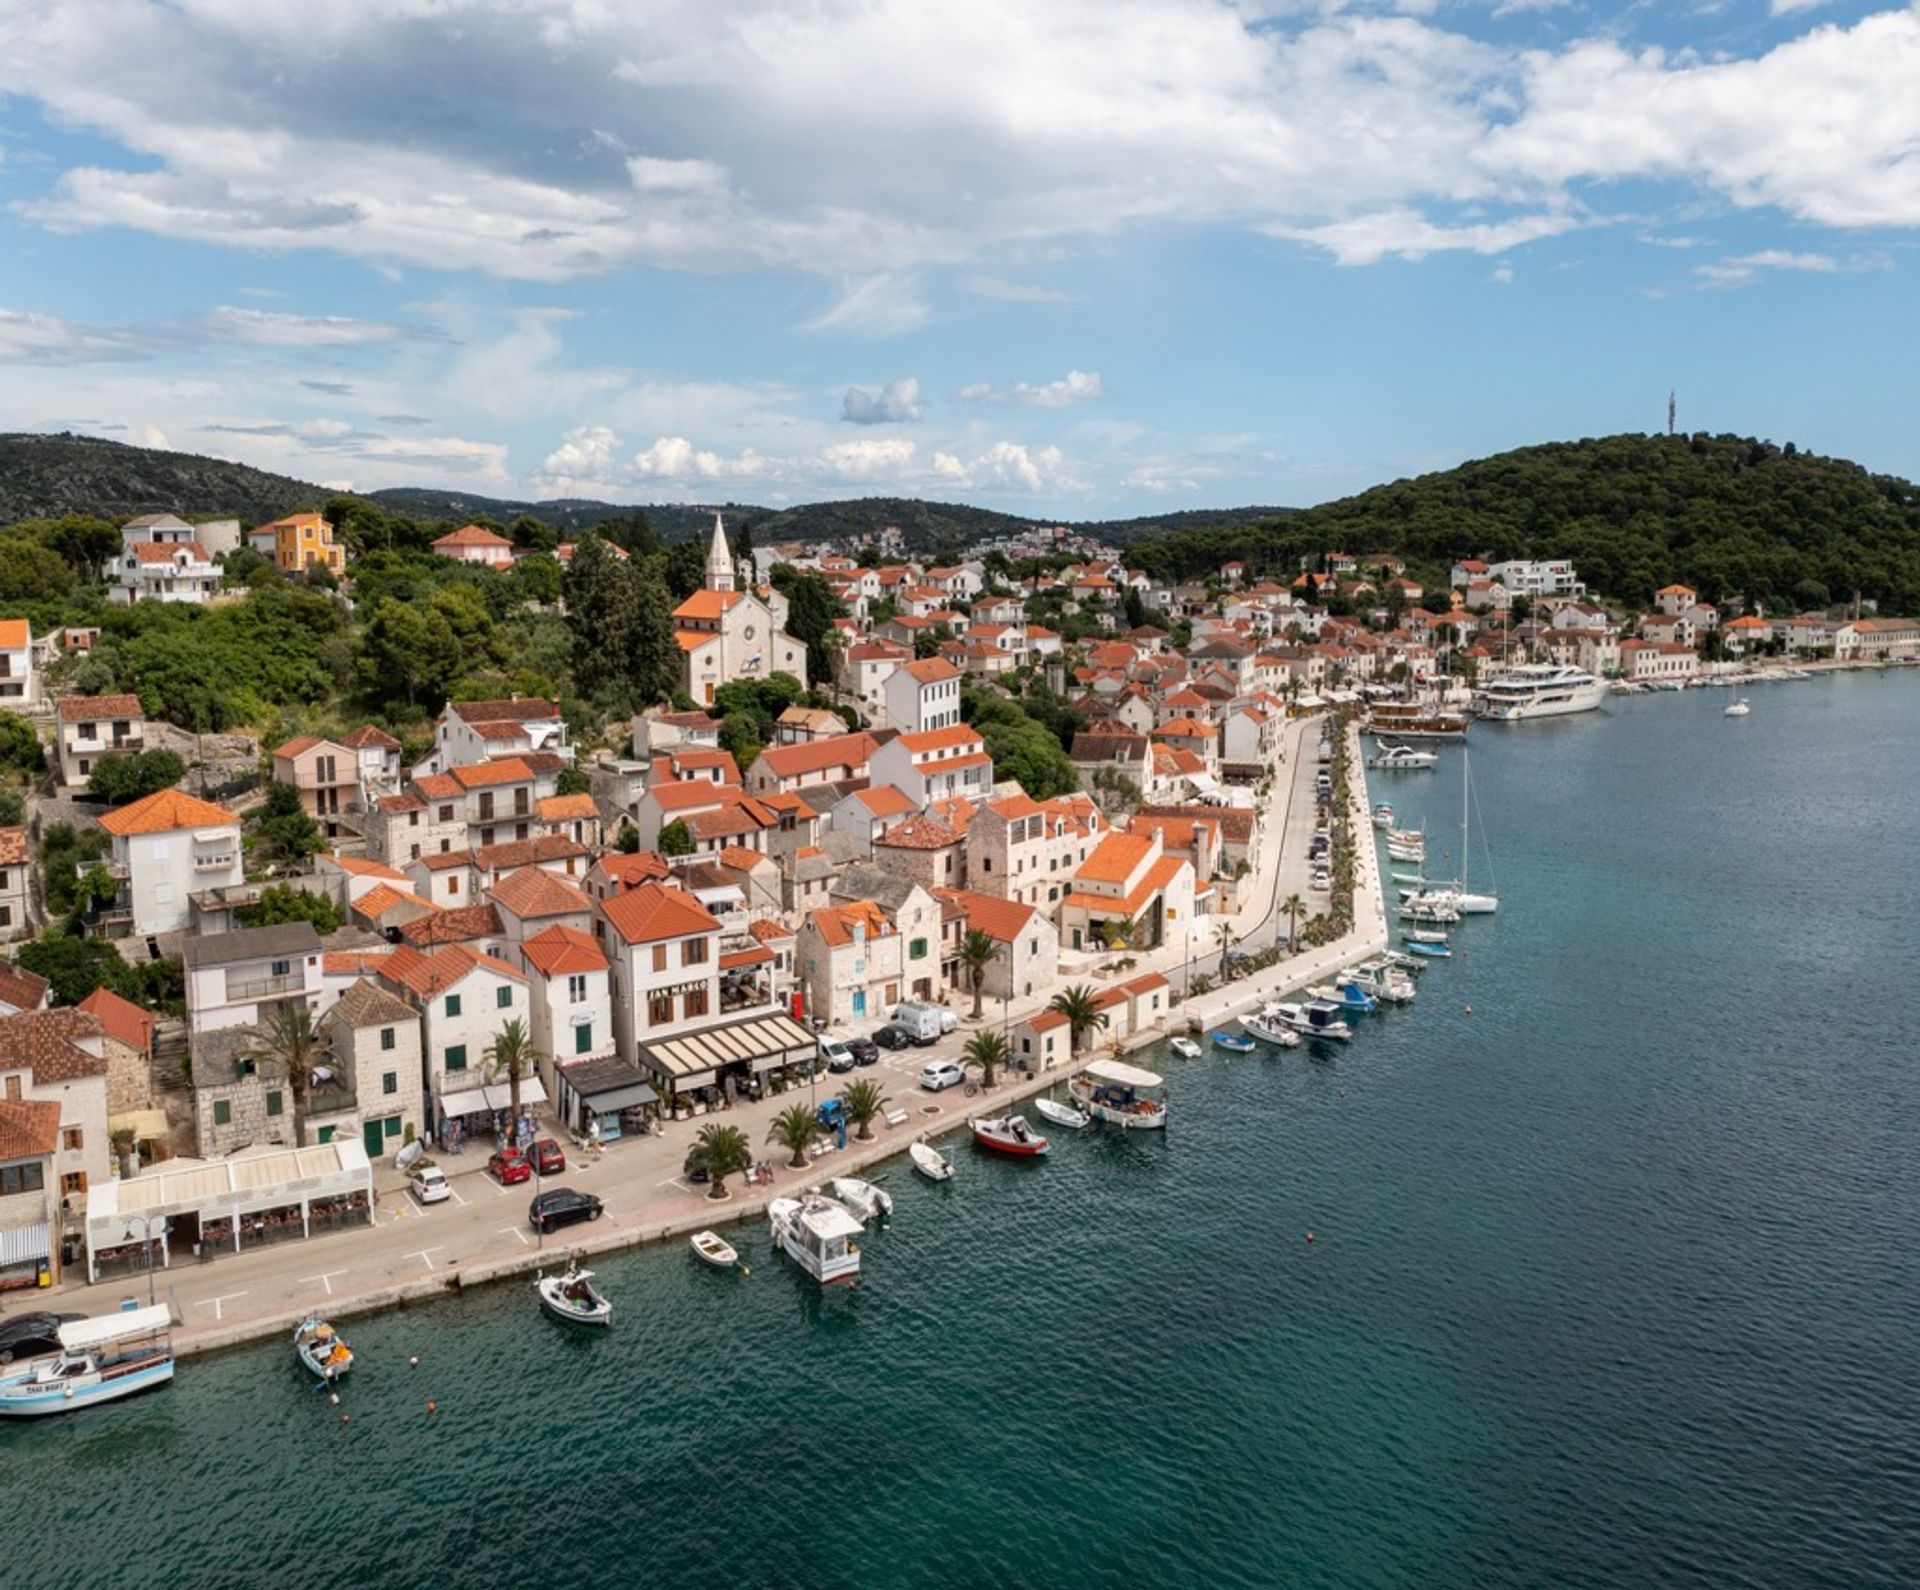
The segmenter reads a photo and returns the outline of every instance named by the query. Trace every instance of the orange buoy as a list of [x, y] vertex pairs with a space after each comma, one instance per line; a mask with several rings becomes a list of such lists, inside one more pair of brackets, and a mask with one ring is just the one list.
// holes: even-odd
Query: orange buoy
[[435, 1401], [429, 1400], [426, 1405], [428, 1413], [437, 1413], [437, 1405]]
[[1315, 1235], [1310, 1229], [1305, 1236], [1305, 1240], [1308, 1244], [1312, 1244], [1315, 1240]]

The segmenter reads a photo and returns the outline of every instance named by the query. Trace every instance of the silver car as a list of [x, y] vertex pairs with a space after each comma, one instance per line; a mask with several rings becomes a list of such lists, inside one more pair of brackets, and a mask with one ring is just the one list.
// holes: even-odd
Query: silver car
[[409, 1179], [411, 1191], [421, 1204], [433, 1204], [450, 1198], [452, 1191], [449, 1181], [438, 1166], [431, 1164], [422, 1164], [414, 1170]]

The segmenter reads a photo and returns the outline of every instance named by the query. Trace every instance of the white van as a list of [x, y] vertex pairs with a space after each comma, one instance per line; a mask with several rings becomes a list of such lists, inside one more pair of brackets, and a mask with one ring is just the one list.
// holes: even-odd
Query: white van
[[893, 1022], [908, 1034], [916, 1045], [925, 1046], [936, 1042], [945, 1030], [939, 1007], [920, 1001], [906, 1001], [896, 1007], [892, 1016]]

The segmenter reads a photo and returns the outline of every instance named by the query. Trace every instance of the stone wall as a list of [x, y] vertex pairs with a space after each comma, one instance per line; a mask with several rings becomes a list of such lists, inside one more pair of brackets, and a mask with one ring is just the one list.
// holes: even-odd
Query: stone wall
[[156, 1107], [152, 1068], [147, 1059], [139, 1050], [108, 1036], [103, 1042], [103, 1057], [107, 1063], [107, 1109], [110, 1116]]

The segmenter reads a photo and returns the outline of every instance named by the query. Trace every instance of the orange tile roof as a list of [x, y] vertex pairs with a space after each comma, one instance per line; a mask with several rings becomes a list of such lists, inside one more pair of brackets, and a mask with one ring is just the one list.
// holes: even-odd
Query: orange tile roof
[[134, 543], [130, 548], [139, 563], [156, 565], [172, 562], [178, 554], [187, 554], [192, 561], [205, 562], [210, 561], [204, 548], [198, 541], [188, 541], [183, 543], [164, 543], [142, 542]]
[[1023, 1024], [1036, 1033], [1057, 1029], [1067, 1024], [1068, 1018], [1064, 1013], [1051, 1010], [1044, 1010], [1031, 1017]]
[[597, 816], [597, 806], [591, 794], [582, 793], [570, 795], [548, 797], [536, 802], [536, 810], [541, 820], [552, 822], [591, 819]]
[[1062, 903], [1107, 915], [1120, 914], [1130, 918], [1138, 915], [1156, 893], [1163, 889], [1187, 862], [1177, 856], [1164, 856], [1148, 870], [1141, 883], [1123, 899], [1078, 891], [1069, 892]]
[[963, 746], [971, 748], [985, 744], [978, 730], [967, 724], [956, 724], [942, 729], [902, 734], [899, 739], [915, 754]]
[[930, 850], [943, 849], [960, 843], [961, 835], [950, 826], [932, 817], [920, 816], [907, 819], [888, 828], [873, 841], [876, 845], [899, 849]]
[[531, 781], [534, 775], [525, 762], [517, 757], [507, 757], [476, 764], [468, 764], [450, 768], [447, 773], [462, 789], [473, 790], [507, 783]]
[[1215, 732], [1212, 726], [1189, 717], [1171, 719], [1153, 732], [1158, 736], [1189, 738], [1212, 738]]
[[408, 945], [395, 947], [377, 970], [380, 976], [407, 988], [421, 998], [431, 998], [453, 987], [477, 969], [484, 969], [523, 983], [527, 981], [526, 974], [496, 958], [473, 950], [465, 944], [443, 946], [428, 955]]
[[743, 597], [741, 592], [723, 592], [703, 589], [695, 592], [673, 610], [673, 618], [706, 621], [718, 620]]
[[430, 903], [411, 890], [390, 884], [381, 884], [368, 892], [353, 904], [353, 913], [373, 921], [397, 906], [408, 905], [430, 908]]
[[968, 928], [981, 930], [1000, 942], [1010, 943], [1027, 929], [1036, 913], [1035, 908], [1010, 900], [1002, 899], [974, 891], [941, 889], [933, 891], [937, 897], [960, 905], [965, 912]]
[[27, 865], [31, 859], [25, 828], [21, 826], [0, 827], [0, 865]]
[[503, 935], [503, 925], [495, 907], [490, 902], [435, 911], [404, 924], [399, 930], [406, 941], [417, 948], [431, 948], [483, 939], [500, 939]]
[[903, 665], [900, 671], [907, 674], [922, 684], [940, 682], [961, 677], [960, 671], [941, 659], [930, 658]]
[[878, 745], [871, 736], [863, 731], [849, 734], [765, 749], [762, 758], [770, 770], [782, 779], [802, 777], [839, 765], [858, 767], [865, 765]]
[[372, 747], [384, 749], [400, 750], [400, 742], [392, 736], [372, 725], [362, 725], [343, 736], [340, 743], [348, 748], [357, 750]]
[[718, 965], [722, 971], [731, 970], [752, 965], [769, 964], [776, 960], [775, 953], [761, 946], [757, 946], [721, 954]]
[[856, 792], [853, 798], [860, 802], [873, 816], [881, 818], [903, 816], [916, 810], [915, 803], [895, 786], [883, 785]]
[[986, 803], [989, 809], [1004, 819], [1017, 820], [1041, 814], [1044, 808], [1027, 794], [1022, 793]]
[[683, 652], [693, 652], [708, 644], [717, 643], [721, 638], [718, 632], [708, 632], [676, 630], [676, 641]]
[[717, 932], [720, 924], [692, 894], [682, 889], [649, 880], [602, 903], [602, 914], [629, 945]]
[[78, 1004], [77, 1008], [95, 1017], [109, 1036], [143, 1053], [150, 1048], [157, 1019], [149, 1012], [102, 986], [96, 989]]
[[588, 897], [572, 884], [536, 866], [530, 866], [505, 875], [488, 891], [490, 899], [521, 918], [589, 913], [592, 907]]
[[56, 701], [57, 714], [61, 722], [89, 722], [106, 719], [125, 718], [144, 718], [145, 714], [139, 696], [134, 694], [94, 696], [63, 696]]
[[354, 975], [377, 970], [383, 965], [389, 953], [385, 950], [375, 951], [347, 951], [325, 952], [322, 956], [323, 975]]
[[671, 870], [665, 858], [654, 852], [641, 851], [632, 853], [609, 852], [600, 857], [593, 870], [604, 874], [608, 880], [624, 887], [631, 887], [643, 882], [667, 877]]
[[1125, 883], [1146, 858], [1152, 849], [1152, 841], [1145, 836], [1119, 832], [1106, 835], [1074, 875], [1075, 882]]
[[19, 650], [28, 648], [31, 644], [31, 626], [29, 621], [24, 619], [2, 619], [0, 623], [0, 649]]
[[809, 912], [809, 920], [824, 942], [831, 947], [842, 947], [854, 943], [854, 928], [863, 925], [869, 939], [891, 935], [897, 930], [882, 908], [874, 901], [861, 901], [842, 907], [826, 907]]
[[748, 932], [760, 943], [767, 944], [789, 940], [794, 937], [794, 931], [778, 919], [770, 918], [761, 918], [749, 923]]
[[173, 789], [160, 791], [102, 815], [99, 820], [101, 826], [115, 836], [130, 836], [214, 827], [240, 825], [239, 816], [222, 807]]
[[361, 857], [333, 856], [324, 858], [332, 865], [353, 876], [378, 878], [403, 883], [407, 881], [407, 874], [385, 864]]
[[522, 957], [546, 977], [608, 970], [609, 963], [603, 951], [589, 934], [556, 922], [527, 940], [521, 947]]
[[0, 960], [0, 1001], [11, 1006], [17, 1011], [38, 1011], [47, 997], [49, 984], [47, 979], [36, 973], [8, 961]]
[[688, 779], [650, 785], [646, 793], [663, 812], [676, 813], [702, 807], [733, 805], [746, 798], [743, 790], [738, 786], [701, 779]]
[[433, 548], [477, 546], [512, 548], [511, 540], [473, 524], [468, 524], [435, 540], [432, 544]]
[[0, 1100], [0, 1160], [19, 1160], [48, 1157], [55, 1153], [59, 1143], [63, 1107], [58, 1100]]
[[718, 851], [714, 859], [720, 864], [734, 870], [749, 871], [770, 859], [762, 853], [744, 846], [728, 845]]

